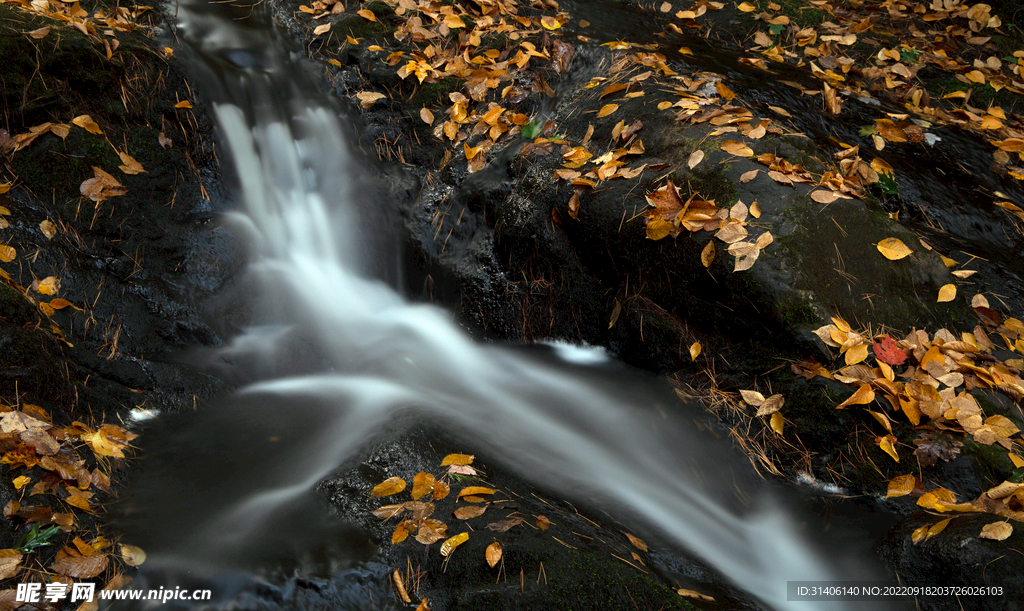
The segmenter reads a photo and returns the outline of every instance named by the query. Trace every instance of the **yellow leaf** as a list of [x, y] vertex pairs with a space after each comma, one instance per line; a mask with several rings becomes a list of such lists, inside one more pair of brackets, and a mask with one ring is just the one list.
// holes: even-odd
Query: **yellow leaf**
[[885, 238], [877, 244], [878, 251], [885, 257], [890, 260], [899, 260], [913, 253], [902, 241], [896, 238]]
[[8, 183], [0, 183], [0, 194], [3, 194], [9, 191], [12, 186], [12, 184]]
[[50, 276], [38, 282], [35, 290], [42, 294], [49, 295], [53, 295], [58, 292], [60, 285], [60, 280], [52, 276]]
[[356, 14], [370, 21], [377, 22], [377, 19], [373, 12], [367, 9], [363, 9], [356, 12]]
[[409, 530], [407, 527], [407, 521], [403, 521], [396, 526], [395, 530], [392, 535], [391, 540], [393, 545], [400, 543], [406, 539], [409, 534]]
[[710, 240], [701, 253], [701, 262], [705, 268], [709, 268], [716, 256], [716, 248], [713, 240]]
[[469, 486], [460, 491], [457, 497], [460, 499], [465, 496], [474, 496], [491, 495], [495, 494], [497, 490], [490, 488], [478, 486]]
[[469, 536], [469, 532], [463, 532], [448, 539], [443, 543], [440, 549], [441, 556], [448, 557], [454, 550], [457, 547], [468, 540]]
[[391, 477], [374, 487], [370, 494], [370, 498], [375, 498], [383, 496], [389, 496], [403, 491], [406, 487], [406, 481], [398, 477]]
[[916, 478], [911, 474], [895, 476], [888, 484], [886, 498], [905, 496], [911, 494], [916, 485]]
[[756, 10], [755, 6], [748, 2], [743, 2], [737, 6], [738, 9], [743, 12], [752, 12]]
[[720, 96], [726, 100], [726, 101], [730, 101], [736, 97], [736, 94], [723, 83], [719, 81], [715, 83], [716, 90]]
[[783, 433], [784, 419], [781, 414], [781, 412], [777, 412], [771, 415], [770, 424], [774, 432], [781, 436]]
[[428, 494], [432, 494], [434, 489], [435, 477], [431, 474], [426, 473], [421, 471], [414, 477], [413, 486], [411, 493], [413, 500], [417, 500]]
[[846, 351], [845, 356], [845, 361], [847, 365], [853, 365], [864, 361], [868, 355], [868, 346], [863, 344], [855, 346]]
[[474, 455], [458, 454], [448, 454], [442, 461], [441, 466], [458, 465], [468, 465], [472, 463], [475, 457]]
[[811, 197], [815, 202], [826, 204], [831, 203], [843, 197], [840, 194], [832, 191], [816, 190], [811, 193]]
[[485, 553], [486, 561], [491, 568], [494, 568], [501, 559], [502, 555], [502, 548], [499, 542], [495, 541], [486, 547]]
[[136, 160], [125, 152], [117, 151], [123, 165], [119, 166], [119, 169], [126, 174], [135, 175], [145, 172], [143, 166]]
[[761, 214], [761, 209], [757, 201], [754, 201], [749, 208], [749, 213], [755, 218], [760, 218]]
[[8, 262], [13, 261], [16, 256], [16, 250], [12, 247], [5, 245], [0, 245], [0, 262]]
[[1007, 522], [996, 522], [985, 525], [979, 535], [979, 538], [1002, 541], [1008, 538], [1013, 532], [1013, 527]]
[[629, 533], [625, 533], [627, 537], [634, 546], [642, 551], [647, 552], [648, 548], [647, 544], [641, 539]]
[[899, 457], [896, 451], [895, 446], [896, 439], [894, 435], [887, 435], [876, 439], [881, 449], [892, 457], [894, 461], [899, 462]]
[[942, 532], [950, 522], [951, 518], [946, 518], [928, 528], [927, 534], [927, 538], [930, 538]]
[[102, 131], [96, 122], [92, 119], [90, 115], [81, 115], [71, 120], [73, 124], [80, 127], [93, 134], [102, 134]]
[[973, 70], [965, 75], [967, 79], [975, 83], [981, 84], [985, 83], [986, 79], [984, 74], [978, 70]]
[[916, 529], [912, 532], [911, 539], [912, 543], [915, 545], [928, 538], [928, 532], [930, 527], [927, 524]]
[[545, 29], [549, 30], [553, 30], [560, 29], [561, 25], [558, 20], [550, 16], [546, 16], [541, 19], [541, 24]]
[[695, 342], [690, 346], [689, 351], [692, 360], [694, 360], [700, 355], [702, 347], [699, 342]]
[[647, 224], [646, 231], [646, 238], [653, 240], [660, 240], [668, 236], [674, 228], [672, 223], [659, 219], [653, 219]]
[[724, 141], [720, 148], [723, 151], [734, 155], [748, 157], [753, 156], [753, 150], [748, 147], [747, 145], [742, 142], [734, 140]]
[[56, 234], [57, 230], [54, 224], [47, 219], [40, 222], [40, 229], [44, 235], [44, 236], [51, 240]]
[[842, 409], [849, 405], [862, 405], [869, 404], [874, 401], [875, 397], [874, 392], [868, 384], [862, 384], [860, 388], [851, 396], [836, 407], [838, 409]]
[[331, 23], [326, 23], [313, 28], [313, 35], [318, 36], [327, 33], [331, 28]]
[[672, 107], [673, 106], [672, 102], [668, 101], [662, 101], [664, 102], [660, 102], [657, 106], [658, 110], [665, 110]]
[[175, 104], [175, 108], [185, 109], [189, 109], [193, 107], [192, 106], [191, 104], [188, 100], [184, 100]]
[[31, 481], [31, 478], [26, 476], [20, 476], [13, 479], [13, 484], [16, 490], [20, 490]]
[[611, 114], [618, 110], [619, 106], [615, 104], [607, 104], [602, 107], [599, 112], [597, 116], [598, 118], [602, 118]]
[[940, 288], [937, 300], [940, 303], [949, 302], [955, 299], [956, 295], [956, 287], [952, 284], [946, 284]]

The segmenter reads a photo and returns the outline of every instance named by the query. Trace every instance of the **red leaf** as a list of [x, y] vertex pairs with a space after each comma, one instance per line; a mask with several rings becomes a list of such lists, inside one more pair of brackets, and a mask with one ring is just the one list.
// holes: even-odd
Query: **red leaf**
[[902, 365], [906, 360], [906, 352], [898, 347], [898, 346], [887, 334], [880, 342], [874, 340], [873, 347], [876, 358], [890, 365], [895, 366]]

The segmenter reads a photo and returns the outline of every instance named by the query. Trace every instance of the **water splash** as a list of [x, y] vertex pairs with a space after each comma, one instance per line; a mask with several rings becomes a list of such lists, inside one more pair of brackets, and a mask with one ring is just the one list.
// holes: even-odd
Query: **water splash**
[[[323, 536], [328, 523], [315, 521], [309, 490], [343, 463], [358, 455], [382, 428], [417, 419], [440, 423], [471, 438], [486, 439], [490, 454], [525, 479], [564, 490], [571, 481], [576, 495], [596, 497], [663, 534], [674, 544], [693, 552], [772, 609], [787, 609], [786, 582], [835, 579], [834, 566], [810, 547], [776, 498], [762, 493], [750, 512], [730, 505], [727, 486], [715, 483], [714, 472], [727, 452], [676, 420], [662, 420], [651, 408], [668, 400], [666, 389], [650, 379], [623, 371], [574, 366], [509, 348], [475, 343], [435, 307], [409, 304], [386, 283], [367, 276], [368, 260], [379, 246], [362, 234], [374, 200], [337, 115], [327, 100], [317, 101], [315, 82], [294, 65], [300, 61], [258, 11], [246, 20], [228, 19], [229, 5], [188, 2], [179, 7], [180, 33], [188, 40], [236, 171], [258, 254], [254, 269], [290, 310], [289, 327], [240, 337], [235, 351], [276, 353], [296, 331], [305, 339], [297, 350], [316, 374], [269, 379], [252, 384], [195, 417], [173, 423], [169, 433], [149, 437], [160, 462], [150, 460], [135, 502], [146, 509], [132, 531], [148, 530], [149, 566], [182, 568], [197, 574], [224, 571], [263, 562], [285, 547], [301, 547]], [[843, 609], [843, 604], [803, 603], [802, 609]]]

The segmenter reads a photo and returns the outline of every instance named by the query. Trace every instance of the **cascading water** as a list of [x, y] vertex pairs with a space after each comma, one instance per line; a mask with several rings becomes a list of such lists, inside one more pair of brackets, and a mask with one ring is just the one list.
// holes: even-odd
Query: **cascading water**
[[[280, 337], [306, 336], [310, 374], [267, 379], [247, 386], [219, 405], [208, 406], [185, 433], [179, 421], [173, 447], [154, 450], [165, 464], [147, 464], [127, 531], [139, 533], [149, 553], [148, 571], [177, 570], [205, 576], [249, 567], [258, 549], [301, 545], [326, 536], [298, 513], [315, 485], [365, 446], [383, 427], [428, 420], [486, 442], [487, 453], [525, 479], [603, 501], [623, 515], [663, 534], [671, 545], [689, 549], [772, 609], [788, 609], [786, 582], [837, 579], [868, 578], [862, 569], [827, 561], [804, 541], [780, 504], [764, 493], [749, 512], [729, 506], [727, 487], [697, 481], [694, 473], [703, 468], [713, 481], [716, 465], [708, 457], [724, 452], [696, 432], [653, 413], [665, 389], [631, 374], [560, 365], [513, 349], [473, 342], [435, 307], [410, 304], [384, 282], [367, 277], [376, 247], [365, 238], [375, 203], [335, 112], [317, 93], [266, 18], [231, 19], [228, 6], [192, 0], [179, 6], [179, 35], [188, 41], [240, 182], [246, 222], [257, 246], [254, 269], [289, 310], [288, 327], [249, 332], [221, 353], [223, 359], [281, 350]], [[799, 603], [801, 609], [846, 608], [840, 603]]]

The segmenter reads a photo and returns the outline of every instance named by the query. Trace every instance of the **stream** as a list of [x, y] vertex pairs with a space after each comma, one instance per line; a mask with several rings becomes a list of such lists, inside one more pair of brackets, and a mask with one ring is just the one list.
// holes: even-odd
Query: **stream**
[[[675, 400], [664, 383], [617, 365], [599, 349], [558, 345], [547, 351], [475, 342], [437, 307], [407, 302], [395, 288], [401, 275], [397, 230], [387, 228], [391, 205], [367, 164], [350, 144], [354, 135], [338, 103], [323, 94], [311, 67], [273, 22], [264, 6], [242, 9], [225, 4], [186, 0], [177, 5], [177, 37], [218, 123], [223, 161], [229, 159], [240, 188], [233, 224], [251, 243], [250, 280], [261, 322], [206, 359], [249, 372], [234, 393], [192, 414], [157, 417], [145, 433], [153, 446], [133, 487], [121, 528], [149, 554], [137, 587], [203, 582], [221, 602], [282, 566], [294, 566], [328, 548], [330, 570], [359, 572], [375, 556], [351, 529], [325, 513], [313, 488], [387, 432], [429, 422], [529, 482], [605, 509], [662, 536], [661, 545], [696, 555], [768, 609], [797, 608], [787, 597], [787, 581], [881, 579], [870, 567], [878, 562], [862, 551], [830, 548], [824, 536], [814, 536], [814, 518], [784, 492], [760, 484], [741, 491], [723, 474], [750, 468], [724, 441], [704, 434], [684, 415], [665, 416], [657, 407]], [[802, 602], [802, 611], [860, 608], [849, 602]], [[586, 16], [600, 29], [598, 10]]]

